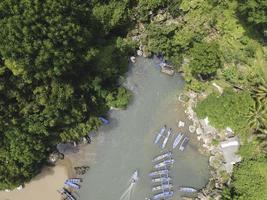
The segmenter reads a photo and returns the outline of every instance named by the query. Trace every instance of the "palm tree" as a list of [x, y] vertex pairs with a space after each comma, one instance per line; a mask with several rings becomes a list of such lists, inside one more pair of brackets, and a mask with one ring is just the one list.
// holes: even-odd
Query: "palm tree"
[[267, 103], [267, 83], [262, 81], [261, 83], [256, 86], [252, 89], [253, 94], [252, 95], [256, 101], [258, 101], [266, 105]]
[[267, 127], [267, 107], [261, 103], [257, 101], [255, 101], [255, 104], [251, 107], [249, 112], [247, 116], [248, 122], [249, 127], [254, 130], [254, 132], [258, 131], [263, 132], [265, 132]]

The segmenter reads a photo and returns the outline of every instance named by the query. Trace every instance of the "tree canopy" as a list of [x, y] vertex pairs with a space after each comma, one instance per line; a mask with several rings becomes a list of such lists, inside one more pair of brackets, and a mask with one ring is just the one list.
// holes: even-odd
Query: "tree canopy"
[[0, 4], [0, 111], [0, 135], [1, 141], [0, 152], [0, 189], [12, 188], [29, 180], [35, 175], [46, 160], [48, 154], [52, 152], [58, 142], [65, 142], [77, 140], [92, 130], [96, 130], [100, 124], [98, 117], [106, 112], [110, 106], [125, 107], [130, 96], [127, 90], [118, 85], [118, 78], [124, 74], [127, 68], [127, 54], [131, 52], [132, 46], [117, 29], [125, 25], [124, 23], [127, 18], [127, 11], [128, 1], [104, 1], [62, 0], [57, 1], [49, 0], [44, 1], [12, 0], [2, 0]]

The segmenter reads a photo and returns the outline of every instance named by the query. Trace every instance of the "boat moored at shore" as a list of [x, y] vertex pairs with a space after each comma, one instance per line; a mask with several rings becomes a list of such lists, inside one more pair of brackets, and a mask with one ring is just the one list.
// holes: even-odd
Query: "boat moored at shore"
[[170, 127], [165, 138], [164, 139], [163, 144], [162, 142], [161, 148], [164, 149], [172, 132], [172, 130]]
[[157, 144], [165, 131], [167, 127], [166, 126], [165, 124], [161, 129], [159, 133], [158, 134], [155, 139], [154, 144]]
[[155, 200], [162, 199], [162, 198], [166, 199], [172, 197], [173, 195], [173, 191], [169, 191], [167, 192], [163, 192], [153, 196], [152, 199]]
[[154, 166], [155, 169], [159, 169], [160, 168], [169, 166], [173, 164], [174, 163], [174, 159], [171, 159], [163, 161], [162, 162], [155, 165]]
[[152, 188], [153, 193], [154, 192], [160, 190], [164, 191], [165, 190], [169, 190], [174, 187], [173, 186], [172, 184], [161, 184], [163, 185], [159, 185]]
[[152, 177], [154, 176], [167, 175], [169, 172], [169, 170], [167, 169], [163, 170], [161, 170], [152, 172], [148, 175]]
[[172, 180], [170, 177], [162, 177], [158, 178], [152, 179], [152, 183], [158, 183], [159, 182], [164, 183], [168, 182]]
[[190, 187], [179, 187], [179, 191], [182, 192], [186, 192], [190, 193], [197, 192], [197, 189]]
[[189, 141], [189, 138], [187, 137], [185, 137], [182, 142], [179, 148], [180, 151], [184, 151], [184, 150], [187, 145]]
[[180, 133], [179, 133], [175, 139], [173, 145], [173, 149], [178, 145], [182, 138], [184, 134]]
[[169, 157], [173, 154], [171, 153], [173, 152], [169, 151], [165, 153], [156, 157], [151, 161], [153, 162], [157, 162], [166, 158], [171, 158]]

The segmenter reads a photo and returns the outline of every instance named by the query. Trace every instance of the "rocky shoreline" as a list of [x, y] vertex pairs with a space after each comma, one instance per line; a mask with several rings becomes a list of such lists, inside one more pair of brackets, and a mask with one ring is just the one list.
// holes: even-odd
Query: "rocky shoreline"
[[[230, 127], [223, 130], [218, 130], [213, 127], [208, 123], [208, 119], [198, 119], [196, 114], [193, 110], [199, 100], [206, 98], [206, 93], [199, 94], [192, 91], [187, 91], [184, 95], [185, 101], [183, 101], [179, 98], [183, 103], [185, 107], [185, 112], [187, 116], [193, 123], [193, 125], [189, 127], [189, 131], [196, 134], [198, 140], [202, 143], [202, 147], [200, 149], [201, 152], [209, 156], [209, 160], [210, 172], [211, 176], [205, 188], [201, 189], [198, 193], [196, 198], [192, 198], [184, 197], [184, 200], [194, 199], [198, 200], [221, 199], [221, 195], [224, 185], [230, 183], [233, 166], [237, 162], [241, 161], [241, 158], [235, 154], [239, 147], [239, 139], [235, 137], [233, 132]], [[147, 50], [146, 42], [145, 26], [140, 22], [136, 27], [128, 36], [134, 41], [139, 44], [139, 48], [136, 53], [139, 56], [147, 57], [151, 57], [152, 53]], [[169, 17], [162, 15], [162, 13], [158, 13], [154, 18], [159, 21], [166, 21], [166, 22], [174, 20]]]
[[[203, 120], [197, 118], [197, 116], [193, 109], [196, 105], [199, 100], [205, 98], [205, 94], [198, 94], [194, 92], [190, 91], [185, 93], [186, 98], [187, 96], [187, 101], [184, 102], [186, 109], [185, 111], [188, 117], [193, 122], [193, 126], [189, 129], [197, 134], [197, 139], [202, 142], [202, 147], [200, 150], [204, 153], [210, 155], [209, 159], [210, 171], [211, 176], [206, 187], [199, 191], [196, 198], [183, 198], [186, 199], [190, 199], [205, 200], [214, 199], [216, 200], [221, 199], [221, 193], [223, 188], [225, 184], [229, 184], [232, 171], [233, 167], [233, 164], [241, 160], [241, 158], [235, 154], [238, 148], [235, 144], [235, 149], [230, 149], [222, 148], [227, 144], [231, 144], [239, 139], [234, 137], [232, 130], [229, 128], [220, 131], [209, 125], [207, 118]], [[233, 154], [233, 159], [229, 161], [225, 157], [225, 150]]]

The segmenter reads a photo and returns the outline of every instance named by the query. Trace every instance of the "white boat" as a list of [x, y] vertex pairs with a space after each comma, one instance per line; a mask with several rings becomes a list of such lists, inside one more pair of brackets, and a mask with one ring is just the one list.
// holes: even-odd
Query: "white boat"
[[189, 141], [189, 138], [187, 137], [185, 137], [182, 142], [179, 148], [180, 151], [184, 151], [185, 148]]
[[169, 151], [165, 153], [156, 157], [151, 161], [153, 162], [157, 162], [163, 159], [171, 156], [172, 154], [173, 153]]
[[152, 172], [148, 175], [152, 177], [155, 176], [165, 175], [169, 173], [169, 170], [167, 169], [163, 170], [161, 170]]
[[163, 190], [163, 191], [169, 189], [169, 190], [174, 186], [171, 184], [161, 184], [163, 185], [159, 185], [152, 188], [153, 193], [154, 191]]
[[131, 182], [134, 183], [138, 181], [139, 177], [138, 170], [136, 170], [133, 174], [131, 178]]
[[168, 141], [170, 134], [171, 136], [172, 130], [171, 128], [170, 128], [167, 133], [166, 137], [165, 137], [163, 142], [161, 146], [162, 149], [164, 149]]
[[159, 168], [168, 166], [173, 164], [174, 163], [174, 159], [172, 159], [163, 161], [162, 162], [155, 165], [154, 166], [155, 169], [159, 169]]
[[189, 192], [190, 193], [197, 192], [197, 189], [190, 187], [181, 187], [180, 186], [179, 191], [184, 192]]
[[169, 191], [167, 192], [163, 192], [153, 196], [152, 199], [155, 200], [161, 199], [164, 198], [169, 198], [173, 196], [173, 191]]
[[173, 145], [173, 149], [178, 145], [182, 138], [184, 134], [180, 133], [179, 133], [175, 139]]
[[152, 179], [152, 183], [164, 182], [168, 182], [172, 180], [170, 177], [162, 177], [158, 178]]
[[165, 131], [166, 129], [166, 125], [164, 125], [161, 129], [156, 138], [155, 139], [154, 144], [157, 144], [159, 141], [161, 137]]

